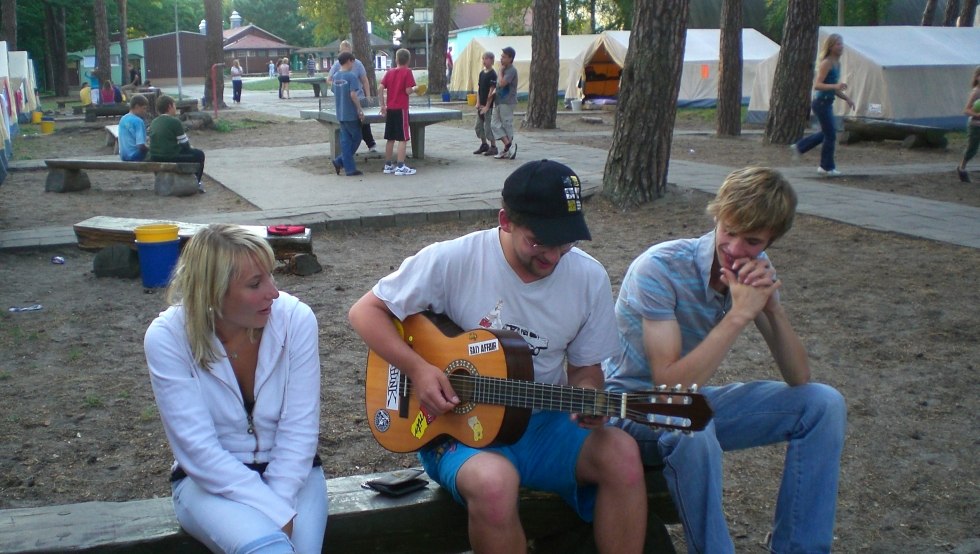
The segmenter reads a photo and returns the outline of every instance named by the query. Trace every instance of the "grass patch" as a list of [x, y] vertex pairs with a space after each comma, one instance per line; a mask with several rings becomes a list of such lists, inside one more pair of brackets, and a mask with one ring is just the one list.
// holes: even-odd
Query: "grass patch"
[[99, 408], [104, 406], [104, 402], [102, 398], [96, 395], [89, 395], [84, 399], [84, 403], [86, 407], [91, 408]]
[[253, 129], [267, 123], [251, 119], [245, 119], [237, 120], [219, 119], [214, 123], [214, 127], [217, 132], [224, 133], [234, 132], [240, 130]]
[[156, 407], [151, 405], [152, 406], [148, 406], [141, 411], [138, 418], [142, 421], [149, 421], [157, 419], [157, 411]]
[[[243, 83], [243, 93], [250, 90], [257, 91], [262, 91], [279, 90], [279, 83], [278, 78], [267, 78], [260, 80], [251, 80]], [[312, 90], [312, 85], [308, 83], [296, 83], [290, 82], [290, 91], [301, 90]], [[230, 84], [225, 88], [230, 90]]]
[[9, 380], [12, 378], [12, 374], [6, 371], [0, 371], [0, 381], [4, 381]]

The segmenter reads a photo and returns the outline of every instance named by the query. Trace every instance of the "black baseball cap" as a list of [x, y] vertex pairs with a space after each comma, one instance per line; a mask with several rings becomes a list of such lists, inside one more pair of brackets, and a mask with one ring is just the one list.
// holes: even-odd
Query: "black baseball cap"
[[508, 208], [526, 217], [526, 226], [532, 230], [537, 241], [542, 245], [556, 246], [583, 240], [592, 240], [584, 218], [581, 191], [581, 184], [578, 176], [572, 169], [561, 163], [545, 159], [525, 163], [513, 172], [505, 181], [502, 193], [503, 199]]

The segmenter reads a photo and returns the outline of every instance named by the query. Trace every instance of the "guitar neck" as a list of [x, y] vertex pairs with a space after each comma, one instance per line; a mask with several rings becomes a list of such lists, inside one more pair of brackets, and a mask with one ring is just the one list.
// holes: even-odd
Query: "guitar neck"
[[622, 395], [599, 390], [576, 387], [462, 374], [453, 374], [448, 377], [454, 389], [461, 397], [477, 403], [511, 407], [563, 412], [597, 416], [622, 417], [623, 409]]

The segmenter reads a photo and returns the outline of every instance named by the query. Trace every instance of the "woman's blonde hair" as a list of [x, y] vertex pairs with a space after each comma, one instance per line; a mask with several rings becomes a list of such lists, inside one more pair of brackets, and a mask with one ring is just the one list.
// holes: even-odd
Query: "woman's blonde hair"
[[790, 184], [780, 173], [770, 168], [760, 167], [748, 167], [734, 171], [726, 177], [716, 196], [707, 206], [707, 212], [717, 220], [723, 223], [732, 234], [767, 230], [772, 233], [771, 239], [775, 240], [789, 231], [792, 226], [798, 197]]
[[843, 39], [841, 35], [836, 33], [832, 33], [825, 40], [822, 46], [820, 58], [821, 60], [825, 59], [831, 55], [831, 50], [838, 40], [842, 41]]
[[223, 315], [223, 303], [232, 280], [237, 277], [248, 260], [253, 260], [270, 273], [275, 265], [274, 253], [264, 238], [239, 226], [224, 224], [213, 224], [197, 232], [186, 244], [178, 260], [167, 294], [167, 301], [172, 305], [181, 305], [185, 315], [185, 327], [194, 359], [200, 366], [209, 369], [212, 362], [217, 361], [219, 357], [213, 346], [215, 321]]
[[971, 84], [972, 85], [970, 86], [975, 88], [980, 85], [980, 66], [977, 66], [975, 69], [972, 80]]

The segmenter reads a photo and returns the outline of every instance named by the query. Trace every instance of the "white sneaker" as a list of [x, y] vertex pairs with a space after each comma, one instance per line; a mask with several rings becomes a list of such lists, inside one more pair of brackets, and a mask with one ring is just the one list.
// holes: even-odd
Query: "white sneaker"
[[830, 170], [826, 170], [820, 167], [818, 167], [817, 171], [818, 175], [826, 177], [837, 177], [842, 175], [841, 172], [835, 169]]
[[397, 176], [402, 176], [413, 175], [416, 173], [416, 169], [411, 168], [406, 165], [402, 165], [395, 169], [394, 174]]
[[396, 171], [395, 166], [390, 164], [385, 164], [383, 171], [384, 174], [394, 174]]
[[792, 159], [795, 161], [799, 161], [801, 155], [795, 143], [788, 146], [790, 147]]
[[376, 145], [369, 147], [369, 152], [373, 153], [377, 153], [377, 149]]

